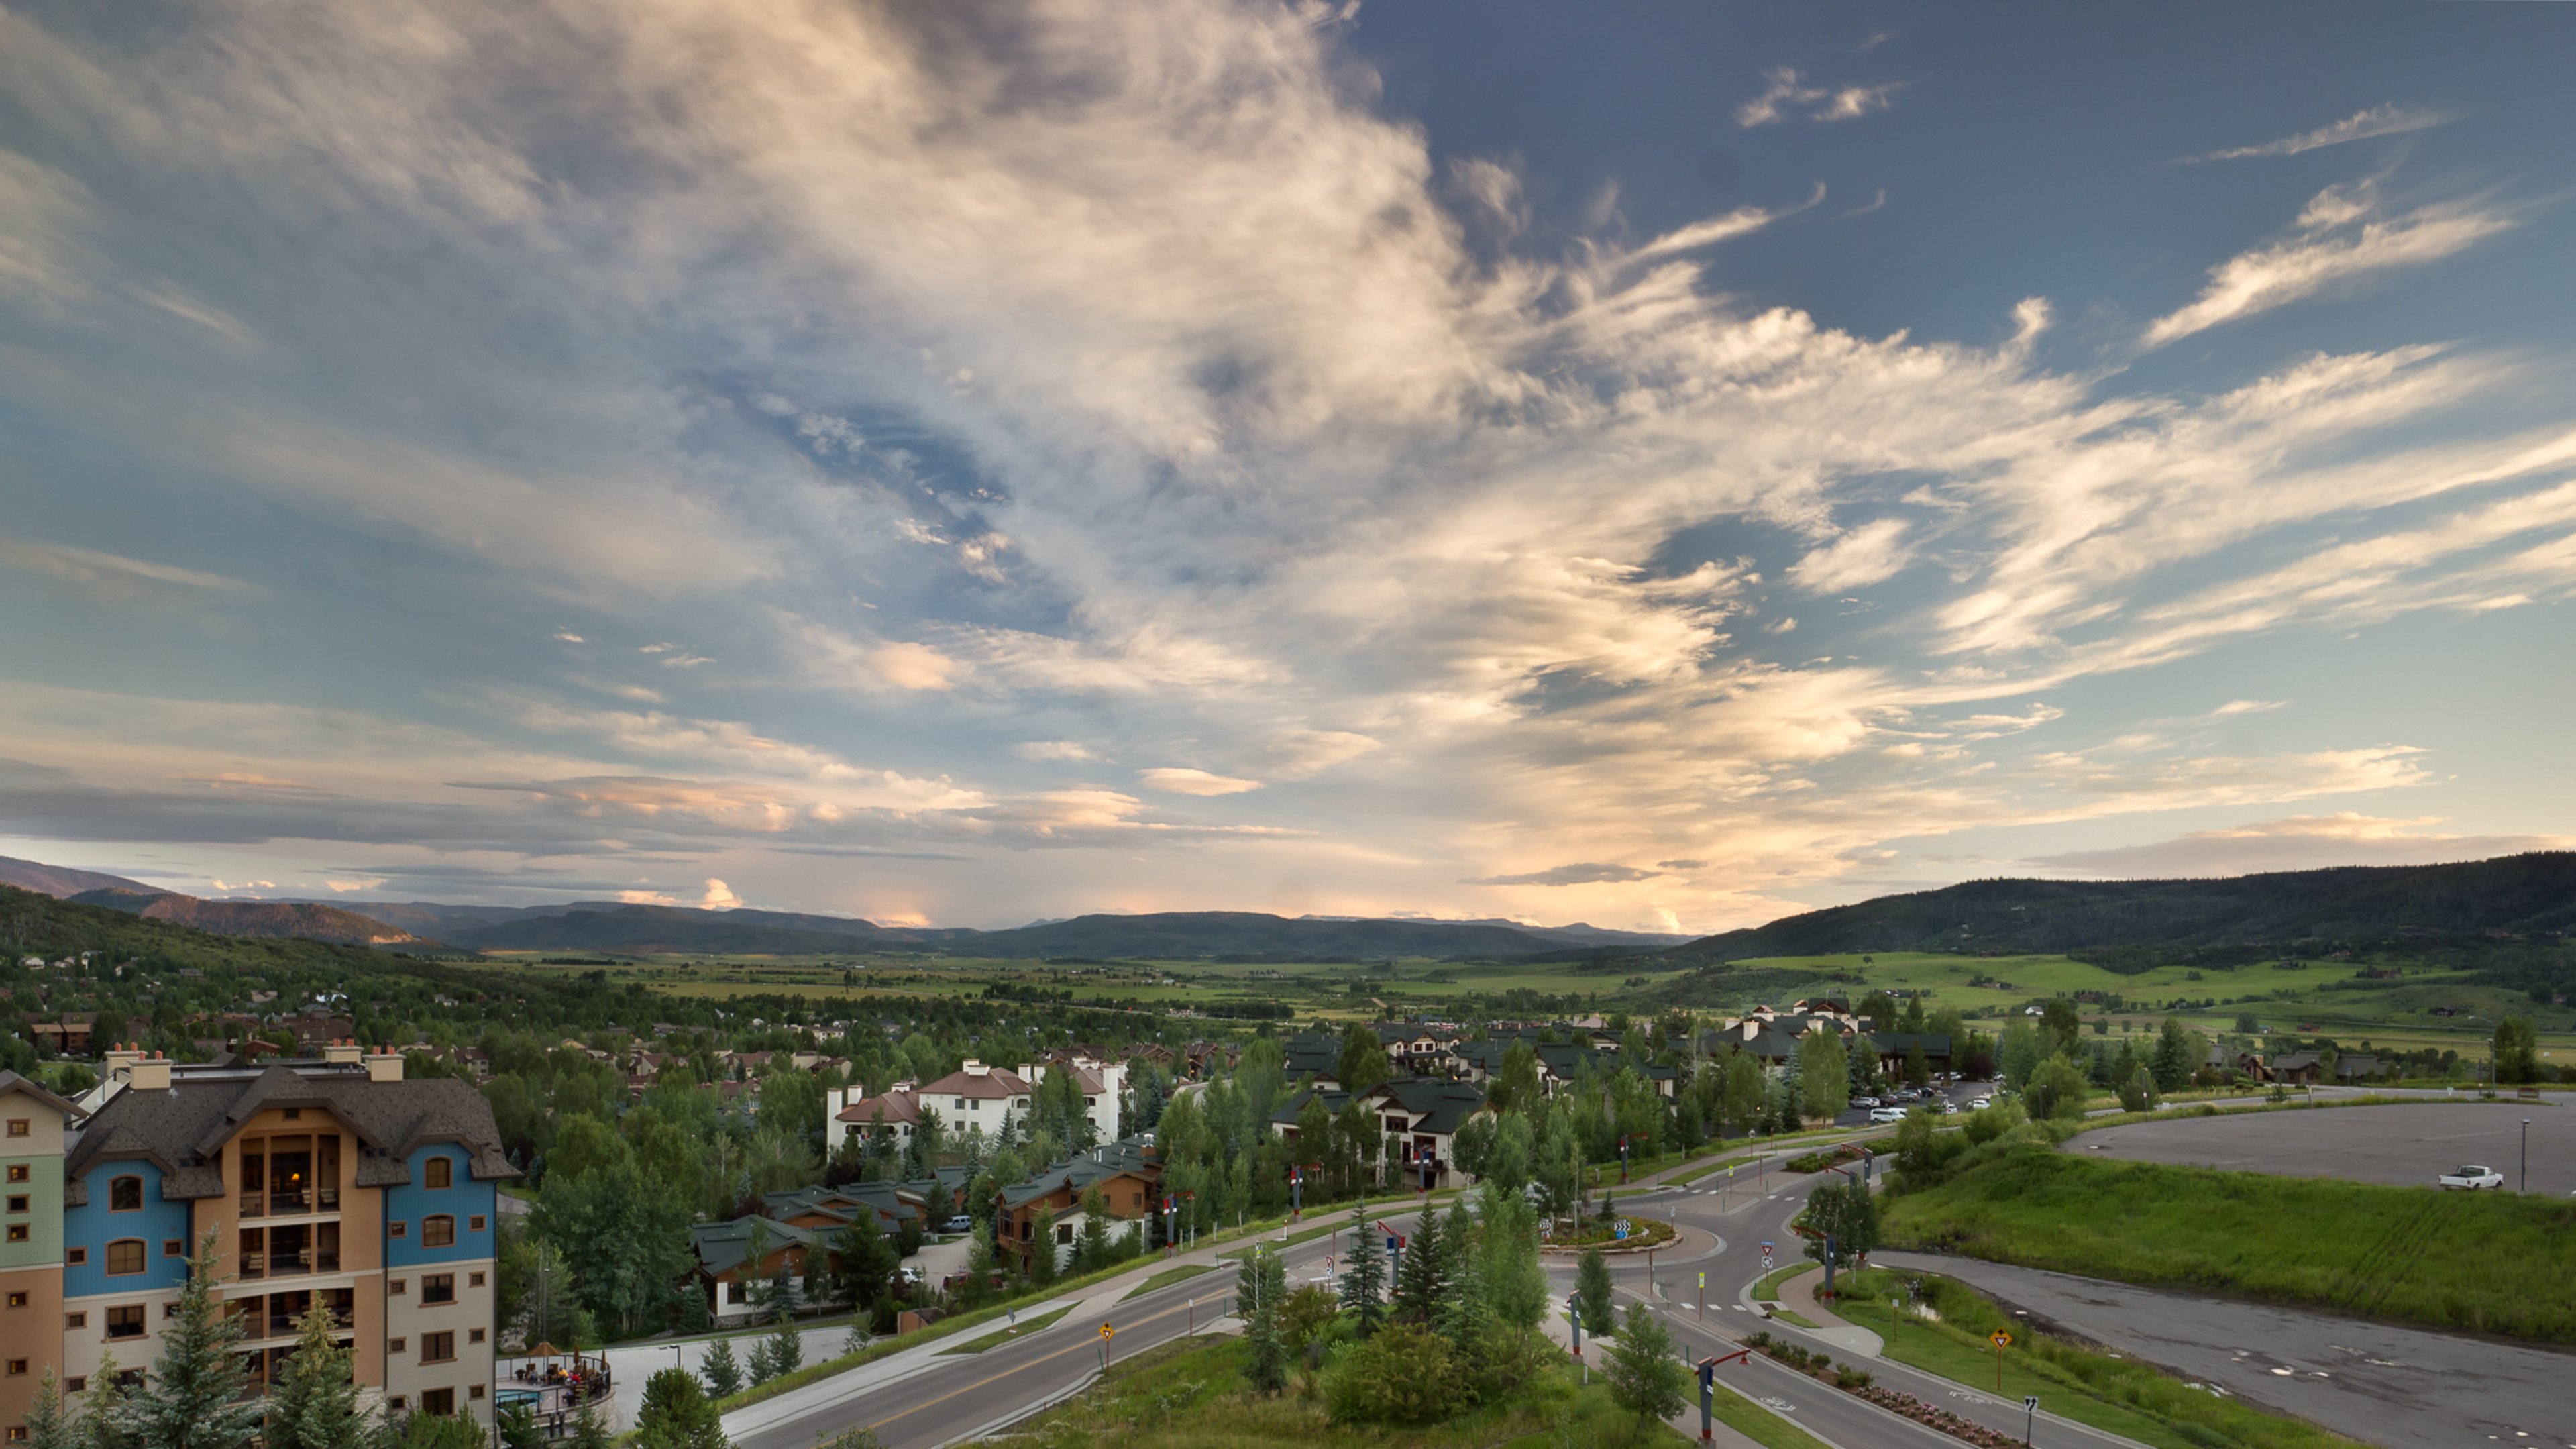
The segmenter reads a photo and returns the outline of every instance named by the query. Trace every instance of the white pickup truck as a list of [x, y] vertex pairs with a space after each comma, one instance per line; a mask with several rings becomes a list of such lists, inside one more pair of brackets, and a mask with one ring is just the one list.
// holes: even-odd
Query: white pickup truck
[[2479, 1165], [2464, 1165], [2451, 1172], [2443, 1174], [2438, 1180], [2439, 1186], [2445, 1190], [2456, 1189], [2472, 1190], [2487, 1189], [2501, 1189], [2504, 1179], [2500, 1172], [2490, 1167]]

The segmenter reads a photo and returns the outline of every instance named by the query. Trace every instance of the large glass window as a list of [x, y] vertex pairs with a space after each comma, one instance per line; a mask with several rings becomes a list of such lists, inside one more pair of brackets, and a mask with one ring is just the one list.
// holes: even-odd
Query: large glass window
[[145, 1262], [145, 1245], [140, 1239], [114, 1240], [107, 1245], [105, 1255], [105, 1269], [108, 1275], [115, 1276], [142, 1273]]
[[106, 1335], [111, 1340], [143, 1336], [146, 1331], [145, 1309], [140, 1305], [128, 1305], [106, 1309]]
[[422, 1220], [421, 1243], [423, 1247], [441, 1247], [452, 1246], [455, 1241], [455, 1218], [448, 1215], [433, 1215]]
[[452, 1186], [453, 1162], [444, 1156], [430, 1158], [425, 1165], [424, 1176], [424, 1186], [429, 1189], [446, 1189]]

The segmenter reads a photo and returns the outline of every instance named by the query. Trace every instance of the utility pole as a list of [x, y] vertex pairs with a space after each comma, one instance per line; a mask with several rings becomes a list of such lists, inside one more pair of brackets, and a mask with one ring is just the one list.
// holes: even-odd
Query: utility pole
[[2531, 1119], [2522, 1119], [2520, 1137], [2520, 1184], [2517, 1191], [2527, 1196], [2528, 1188], [2528, 1128], [2531, 1124]]

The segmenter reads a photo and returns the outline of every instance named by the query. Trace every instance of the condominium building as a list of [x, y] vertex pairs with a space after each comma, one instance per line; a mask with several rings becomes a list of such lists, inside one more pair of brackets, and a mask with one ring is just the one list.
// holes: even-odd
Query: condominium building
[[128, 1049], [108, 1053], [107, 1095], [89, 1112], [9, 1072], [0, 1072], [0, 1238], [0, 1437], [20, 1439], [39, 1376], [52, 1367], [68, 1396], [83, 1393], [111, 1355], [119, 1373], [149, 1375], [200, 1238], [213, 1234], [222, 1300], [243, 1322], [242, 1353], [255, 1387], [272, 1383], [295, 1342], [298, 1321], [318, 1299], [345, 1329], [358, 1383], [376, 1391], [387, 1410], [492, 1419], [496, 1182], [512, 1176], [488, 1104], [470, 1084], [452, 1079], [404, 1080], [402, 1057], [333, 1042], [321, 1056], [256, 1066], [181, 1066]]

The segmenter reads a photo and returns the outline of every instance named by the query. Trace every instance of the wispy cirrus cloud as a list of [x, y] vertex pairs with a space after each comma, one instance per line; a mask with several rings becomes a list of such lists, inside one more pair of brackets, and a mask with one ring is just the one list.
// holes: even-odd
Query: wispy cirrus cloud
[[2366, 108], [2340, 121], [2259, 144], [2225, 148], [2173, 159], [2175, 165], [2227, 160], [2296, 155], [2331, 146], [2391, 135], [2408, 133], [2448, 124], [2455, 116], [2433, 109], [2389, 103]]
[[2449, 257], [2517, 224], [2510, 214], [2471, 203], [2430, 204], [2394, 215], [2384, 212], [2375, 182], [2326, 189], [2307, 203], [2288, 238], [2242, 254], [2210, 268], [2208, 284], [2194, 302], [2153, 322], [2144, 332], [2147, 346], [2157, 347], [2378, 273]]
[[1852, 120], [1888, 108], [1905, 83], [1893, 82], [1870, 85], [1814, 85], [1805, 80], [1798, 68], [1772, 67], [1762, 72], [1767, 86], [1761, 94], [1741, 104], [1734, 113], [1738, 127], [1749, 129], [1793, 119], [1826, 122]]

